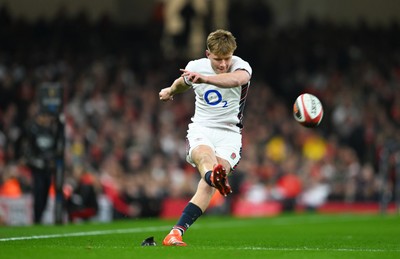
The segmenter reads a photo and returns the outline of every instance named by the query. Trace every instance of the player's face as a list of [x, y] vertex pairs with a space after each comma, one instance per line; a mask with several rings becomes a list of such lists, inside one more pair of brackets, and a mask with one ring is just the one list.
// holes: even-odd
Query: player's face
[[226, 73], [229, 69], [231, 65], [232, 57], [233, 53], [226, 55], [220, 56], [222, 55], [217, 55], [207, 50], [206, 51], [206, 55], [211, 62], [211, 65], [214, 71], [218, 74], [222, 73]]

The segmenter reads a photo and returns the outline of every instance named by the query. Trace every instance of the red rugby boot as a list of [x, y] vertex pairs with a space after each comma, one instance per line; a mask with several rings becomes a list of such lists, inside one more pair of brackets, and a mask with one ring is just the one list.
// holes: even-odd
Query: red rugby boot
[[214, 166], [213, 170], [210, 177], [212, 184], [221, 194], [222, 195], [226, 197], [228, 194], [232, 193], [231, 187], [228, 181], [228, 177], [226, 171], [226, 169], [220, 164]]

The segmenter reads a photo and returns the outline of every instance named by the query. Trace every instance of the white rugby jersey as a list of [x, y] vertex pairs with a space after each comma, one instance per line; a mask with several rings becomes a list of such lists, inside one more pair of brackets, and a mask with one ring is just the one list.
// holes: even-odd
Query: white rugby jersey
[[[195, 94], [195, 113], [192, 119], [192, 123], [200, 124], [205, 126], [230, 129], [239, 130], [243, 127], [242, 122], [243, 112], [250, 82], [241, 86], [230, 88], [222, 88], [214, 85], [202, 83], [193, 83], [185, 81], [193, 87]], [[216, 75], [211, 66], [211, 61], [207, 58], [203, 58], [191, 61], [186, 65], [186, 70], [199, 73], [203, 75]], [[252, 76], [252, 69], [249, 64], [249, 63], [237, 56], [232, 56], [232, 60], [230, 68], [227, 72], [232, 72], [238, 70], [245, 70]]]

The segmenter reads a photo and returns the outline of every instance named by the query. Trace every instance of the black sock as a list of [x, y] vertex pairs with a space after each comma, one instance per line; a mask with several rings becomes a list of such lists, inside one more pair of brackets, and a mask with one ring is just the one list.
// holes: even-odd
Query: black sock
[[203, 212], [202, 211], [198, 206], [190, 202], [188, 204], [183, 211], [181, 216], [178, 222], [177, 223], [174, 227], [174, 229], [176, 229], [180, 230], [182, 235], [183, 235], [186, 230], [197, 220], [197, 218], [201, 216]]
[[208, 171], [208, 173], [207, 171], [204, 177], [204, 178], [208, 185], [209, 184], [211, 186], [213, 186], [211, 180], [211, 175], [212, 171]]

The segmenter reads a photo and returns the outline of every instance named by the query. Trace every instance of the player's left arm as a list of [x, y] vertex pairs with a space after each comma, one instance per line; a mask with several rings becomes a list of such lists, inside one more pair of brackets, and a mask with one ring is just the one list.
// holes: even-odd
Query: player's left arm
[[205, 83], [214, 85], [223, 88], [231, 88], [241, 86], [249, 82], [251, 77], [248, 71], [244, 69], [239, 69], [232, 72], [218, 74], [209, 76], [200, 74], [198, 73], [185, 70], [180, 70], [183, 72], [182, 76], [186, 77], [190, 82], [195, 83]]

